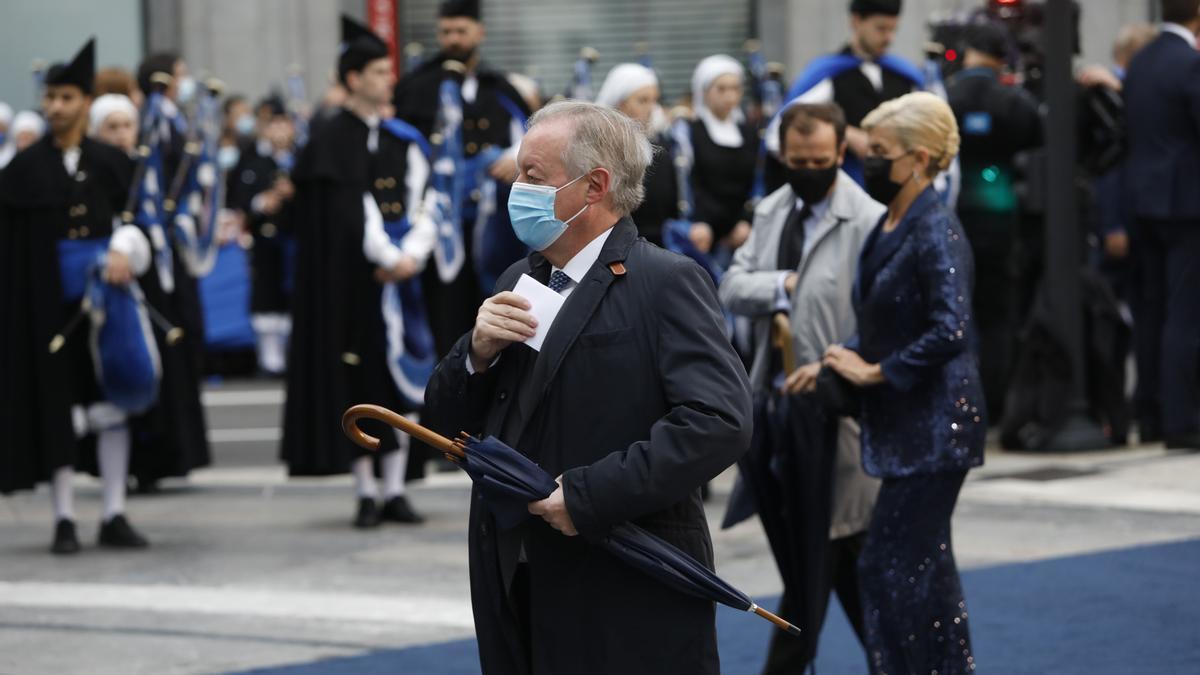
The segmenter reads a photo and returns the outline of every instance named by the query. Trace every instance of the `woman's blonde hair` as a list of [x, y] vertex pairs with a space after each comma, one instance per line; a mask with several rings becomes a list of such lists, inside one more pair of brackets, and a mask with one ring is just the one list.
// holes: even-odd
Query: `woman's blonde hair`
[[926, 171], [929, 178], [949, 167], [959, 151], [960, 139], [957, 123], [952, 110], [947, 103], [934, 94], [926, 92], [914, 92], [883, 103], [867, 115], [860, 126], [868, 132], [876, 128], [889, 130], [895, 133], [899, 141], [907, 152], [922, 147], [929, 152], [930, 161]]

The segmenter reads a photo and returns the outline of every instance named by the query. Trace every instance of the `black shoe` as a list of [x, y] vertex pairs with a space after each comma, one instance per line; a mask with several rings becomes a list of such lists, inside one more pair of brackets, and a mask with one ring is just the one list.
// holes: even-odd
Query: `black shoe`
[[355, 528], [365, 529], [379, 526], [382, 520], [381, 512], [376, 502], [373, 498], [361, 497], [358, 502], [358, 509], [356, 517], [353, 524]]
[[382, 516], [384, 520], [400, 523], [417, 524], [424, 522], [424, 518], [413, 510], [405, 496], [397, 496], [387, 500], [383, 508]]
[[1166, 448], [1173, 450], [1179, 449], [1182, 450], [1189, 450], [1195, 452], [1200, 451], [1200, 433], [1190, 433], [1186, 434], [1172, 435], [1164, 437]]
[[103, 547], [127, 549], [141, 549], [149, 546], [149, 542], [131, 526], [123, 514], [119, 514], [101, 524], [99, 539], [99, 545]]
[[59, 519], [56, 524], [54, 537], [51, 549], [52, 554], [61, 555], [76, 554], [82, 549], [78, 539], [74, 522], [67, 519]]

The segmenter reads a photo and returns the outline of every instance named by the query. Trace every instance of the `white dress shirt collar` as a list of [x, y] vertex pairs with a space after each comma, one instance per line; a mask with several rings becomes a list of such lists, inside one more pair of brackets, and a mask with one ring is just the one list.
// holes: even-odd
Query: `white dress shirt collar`
[[1161, 27], [1162, 32], [1175, 34], [1186, 41], [1193, 49], [1197, 49], [1197, 36], [1188, 29], [1178, 23], [1164, 22]]
[[552, 267], [552, 271], [562, 271], [576, 284], [580, 283], [597, 260], [606, 241], [614, 229], [610, 228], [596, 237], [567, 262], [563, 268]]

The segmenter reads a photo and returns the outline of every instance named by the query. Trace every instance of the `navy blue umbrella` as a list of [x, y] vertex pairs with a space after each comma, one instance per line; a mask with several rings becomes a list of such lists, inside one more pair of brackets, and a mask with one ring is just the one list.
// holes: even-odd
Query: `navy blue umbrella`
[[[457, 441], [452, 441], [394, 412], [379, 406], [366, 404], [350, 407], [343, 416], [343, 429], [349, 438], [362, 447], [375, 450], [380, 440], [363, 433], [356, 422], [363, 418], [379, 420], [401, 430], [441, 451], [467, 473], [482, 493], [499, 525], [507, 529], [528, 517], [527, 504], [549, 497], [558, 486], [557, 482], [533, 461], [494, 437], [479, 439], [463, 433]], [[756, 614], [792, 634], [799, 635], [801, 630], [755, 603], [749, 597], [723, 580], [695, 559], [659, 537], [631, 523], [624, 523], [612, 528], [598, 543], [617, 558], [679, 592]]]

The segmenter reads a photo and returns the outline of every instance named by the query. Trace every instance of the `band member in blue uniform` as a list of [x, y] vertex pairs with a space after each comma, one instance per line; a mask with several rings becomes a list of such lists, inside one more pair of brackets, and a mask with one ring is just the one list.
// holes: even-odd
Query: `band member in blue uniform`
[[[435, 156], [446, 140], [445, 117], [461, 121], [461, 152], [441, 154], [456, 165], [452, 169], [460, 183], [441, 198], [451, 203], [456, 222], [438, 222], [439, 245], [435, 265], [430, 265], [423, 276], [430, 322], [439, 356], [445, 354], [474, 323], [475, 311], [501, 271], [526, 253], [512, 235], [505, 208], [509, 186], [516, 175], [515, 154], [530, 110], [505, 75], [481, 60], [480, 49], [486, 36], [478, 0], [446, 0], [440, 5], [437, 27], [440, 52], [400, 80], [396, 88], [394, 102], [397, 118], [409, 123], [433, 142]], [[439, 91], [447, 78], [459, 88], [457, 111], [447, 110]]]
[[282, 377], [286, 367], [287, 340], [291, 330], [289, 278], [289, 249], [292, 238], [288, 207], [295, 192], [290, 175], [294, 163], [293, 148], [295, 132], [292, 120], [282, 100], [270, 96], [260, 104], [259, 109], [269, 111], [269, 116], [256, 141], [247, 147], [229, 176], [229, 206], [241, 211], [254, 242], [251, 252], [252, 285], [251, 302], [252, 321], [258, 342], [258, 367], [261, 373]]
[[[114, 287], [131, 288], [150, 265], [150, 245], [136, 225], [114, 226], [114, 217], [124, 207], [134, 164], [123, 151], [85, 137], [94, 75], [94, 41], [90, 41], [69, 64], [56, 64], [47, 71], [43, 101], [50, 133], [16, 156], [0, 176], [0, 326], [0, 425], [6, 436], [0, 452], [0, 494], [31, 487], [44, 480], [50, 482], [56, 520], [52, 552], [67, 555], [81, 550], [76, 530], [72, 486], [76, 465], [98, 463], [103, 485], [103, 512], [99, 544], [119, 548], [144, 548], [148, 543], [125, 519], [125, 492], [131, 445], [130, 412], [108, 399], [98, 379], [98, 360], [109, 366], [108, 355], [97, 351], [88, 328], [71, 329], [77, 321], [86, 278]], [[142, 345], [154, 344], [146, 329]], [[88, 271], [103, 266], [100, 275]]]
[[345, 106], [318, 126], [300, 156], [292, 176], [296, 190], [289, 215], [297, 246], [282, 455], [291, 476], [315, 476], [353, 472], [358, 495], [357, 528], [375, 527], [384, 519], [409, 523], [421, 521], [404, 496], [405, 469], [408, 461], [407, 437], [377, 427], [375, 435], [385, 439], [378, 455], [385, 484], [382, 510], [371, 454], [351, 443], [341, 431], [340, 416], [351, 405], [370, 401], [408, 414], [417, 410], [423, 399], [423, 381], [409, 358], [422, 346], [432, 370], [432, 338], [413, 343], [421, 326], [414, 319], [414, 285], [433, 249], [436, 236], [421, 206], [429, 174], [425, 140], [412, 127], [381, 119], [379, 113], [391, 100], [394, 77], [386, 44], [365, 27], [343, 17], [343, 46], [337, 65], [339, 78], [349, 93]]

